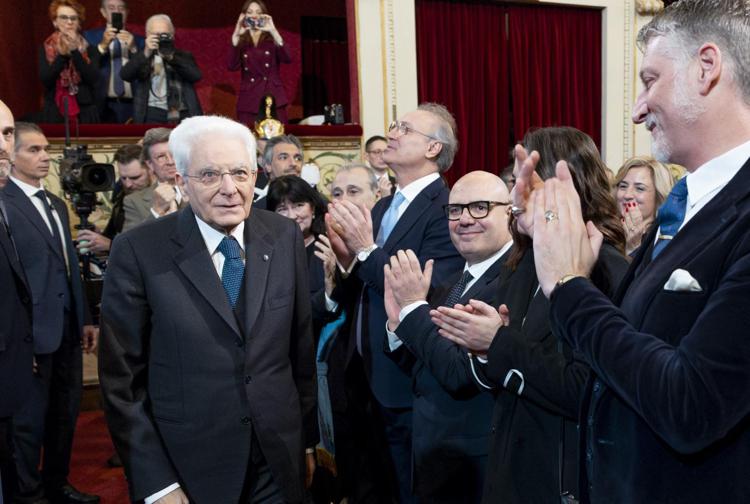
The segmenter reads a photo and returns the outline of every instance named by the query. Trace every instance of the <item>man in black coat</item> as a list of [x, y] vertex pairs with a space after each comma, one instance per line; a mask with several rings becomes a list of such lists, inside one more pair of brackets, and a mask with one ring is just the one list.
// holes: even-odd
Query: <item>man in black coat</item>
[[34, 124], [17, 122], [15, 126], [15, 159], [8, 183], [2, 191], [16, 246], [33, 297], [33, 335], [36, 370], [32, 384], [26, 391], [23, 406], [13, 417], [13, 440], [20, 487], [16, 499], [20, 502], [44, 502], [46, 497], [67, 502], [99, 502], [99, 497], [80, 493], [68, 483], [68, 477], [72, 446], [82, 393], [82, 351], [91, 352], [96, 348], [98, 329], [93, 326], [83, 287], [77, 254], [71, 236], [67, 207], [61, 199], [44, 190], [42, 182], [50, 170], [49, 143], [40, 128]]
[[312, 453], [318, 440], [314, 355], [307, 260], [297, 223], [271, 212], [251, 209], [256, 167], [255, 143], [248, 128], [222, 117], [197, 117], [185, 121], [171, 133], [169, 144], [177, 165], [178, 182], [191, 202], [189, 207], [118, 235], [113, 244], [102, 299], [102, 347], [99, 370], [107, 421], [127, 475], [131, 499], [162, 503], [254, 503], [303, 502], [306, 472], [309, 478], [315, 465]]
[[[0, 283], [3, 287], [0, 291], [0, 311], [3, 315], [0, 327], [0, 474], [3, 489], [1, 495], [10, 502], [15, 484], [15, 470], [10, 443], [11, 416], [18, 411], [32, 380], [33, 349], [32, 316], [32, 302], [30, 292], [13, 237], [4, 201], [0, 193]], [[14, 149], [14, 123], [12, 113], [4, 103], [0, 100], [0, 165], [10, 165]]]
[[[413, 448], [415, 493], [421, 501], [435, 503], [478, 503], [481, 498], [488, 453], [493, 399], [468, 382], [461, 390], [446, 391], [424, 362], [410, 350], [410, 341], [427, 339], [440, 340], [438, 328], [430, 318], [430, 306], [465, 304], [471, 299], [482, 300], [495, 306], [500, 285], [511, 273], [504, 265], [512, 243], [508, 224], [509, 194], [505, 185], [499, 177], [484, 171], [473, 171], [458, 180], [451, 191], [446, 211], [452, 241], [466, 262], [463, 269], [444, 281], [427, 299], [432, 268], [429, 262], [424, 274], [413, 251], [398, 251], [386, 267], [385, 306], [388, 317], [389, 354], [413, 378]], [[464, 360], [467, 352], [453, 345], [445, 350]], [[397, 334], [406, 334], [409, 339], [403, 342]]]
[[[750, 482], [747, 475], [750, 452], [750, 341], [747, 335], [750, 299], [750, 72], [744, 63], [750, 50], [748, 4], [747, 0], [683, 0], [668, 7], [641, 30], [638, 38], [645, 52], [640, 73], [644, 86], [634, 106], [633, 119], [651, 130], [656, 158], [685, 166], [689, 174], [675, 185], [650, 232], [646, 235], [613, 303], [603, 296], [587, 279], [602, 236], [594, 229], [585, 227], [568, 169], [560, 165], [557, 178], [546, 182], [544, 193], [533, 194], [525, 209], [534, 215], [534, 248], [537, 272], [543, 292], [551, 299], [550, 320], [556, 332], [585, 358], [595, 375], [589, 384], [581, 424], [582, 502], [749, 502]], [[528, 187], [529, 172], [525, 172], [518, 182]]]
[[174, 48], [175, 29], [170, 18], [164, 14], [155, 14], [146, 21], [146, 37], [144, 50], [135, 53], [121, 71], [121, 78], [134, 86], [133, 109], [134, 123], [177, 123], [182, 119], [202, 114], [202, 109], [193, 85], [203, 77], [191, 53]]

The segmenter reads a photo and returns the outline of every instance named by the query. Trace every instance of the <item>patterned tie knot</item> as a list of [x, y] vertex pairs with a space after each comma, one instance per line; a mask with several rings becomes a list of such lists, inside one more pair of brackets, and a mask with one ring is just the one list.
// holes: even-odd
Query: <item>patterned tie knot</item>
[[652, 259], [657, 257], [678, 232], [685, 218], [688, 190], [686, 176], [677, 182], [670, 192], [666, 200], [659, 209], [657, 217], [659, 228], [659, 235], [652, 251]]
[[474, 278], [472, 274], [467, 269], [455, 285], [454, 285], [444, 303], [444, 306], [453, 307], [460, 300], [464, 293], [465, 288]]
[[218, 250], [223, 254], [226, 259], [241, 259], [241, 248], [238, 242], [232, 237], [224, 237], [218, 246]]

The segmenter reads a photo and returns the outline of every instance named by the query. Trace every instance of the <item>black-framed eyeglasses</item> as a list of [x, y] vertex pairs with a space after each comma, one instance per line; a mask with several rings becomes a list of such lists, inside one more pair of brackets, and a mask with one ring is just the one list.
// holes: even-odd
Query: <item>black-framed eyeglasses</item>
[[207, 187], [212, 187], [220, 185], [224, 175], [229, 175], [235, 183], [243, 183], [249, 180], [253, 172], [250, 171], [244, 168], [237, 168], [229, 171], [223, 172], [212, 169], [206, 169], [195, 175], [185, 175], [185, 177], [195, 179], [201, 184]]
[[463, 213], [464, 209], [468, 210], [470, 216], [475, 219], [481, 219], [486, 218], [492, 209], [497, 206], [506, 206], [511, 204], [511, 202], [483, 201], [476, 201], [465, 204], [448, 204], [443, 206], [444, 211], [447, 219], [452, 221], [459, 220]]
[[389, 125], [388, 132], [391, 132], [395, 129], [397, 129], [400, 135], [405, 135], [411, 132], [416, 133], [433, 140], [440, 142], [440, 140], [433, 136], [422, 132], [415, 129], [410, 126], [402, 121], [392, 121]]

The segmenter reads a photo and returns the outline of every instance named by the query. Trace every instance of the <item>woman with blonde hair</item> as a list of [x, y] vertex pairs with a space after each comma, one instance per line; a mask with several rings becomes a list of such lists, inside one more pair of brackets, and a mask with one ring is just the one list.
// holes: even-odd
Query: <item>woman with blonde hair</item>
[[668, 167], [652, 158], [645, 156], [637, 156], [626, 160], [618, 172], [615, 178], [613, 193], [617, 201], [626, 235], [626, 251], [630, 256], [640, 245], [643, 237], [655, 220], [658, 209], [666, 199], [675, 181]]

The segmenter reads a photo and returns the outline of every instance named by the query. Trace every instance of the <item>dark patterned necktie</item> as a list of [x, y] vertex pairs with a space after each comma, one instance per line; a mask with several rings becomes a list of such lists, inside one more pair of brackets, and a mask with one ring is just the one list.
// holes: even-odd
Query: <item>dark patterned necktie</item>
[[125, 88], [123, 79], [120, 76], [120, 71], [122, 67], [122, 46], [119, 39], [115, 38], [113, 42], [112, 61], [113, 87], [114, 94], [118, 97], [122, 97], [125, 93]]
[[224, 255], [225, 259], [222, 271], [221, 280], [231, 306], [234, 309], [238, 300], [244, 274], [244, 265], [242, 259], [242, 252], [239, 243], [232, 237], [224, 237], [218, 246], [218, 250]]
[[52, 214], [50, 205], [48, 201], [44, 190], [40, 190], [33, 195], [41, 200], [51, 229], [51, 233], [54, 238], [55, 245], [61, 255], [63, 255], [62, 246], [62, 241], [59, 229], [57, 223]]
[[652, 251], [652, 260], [658, 256], [677, 233], [685, 217], [688, 192], [686, 181], [686, 176], [675, 184], [664, 203], [660, 208], [658, 212], [657, 218], [659, 226], [659, 235]]
[[452, 308], [461, 298], [468, 283], [472, 281], [473, 277], [470, 272], [466, 270], [456, 284], [454, 285], [444, 303], [444, 306], [450, 307]]

